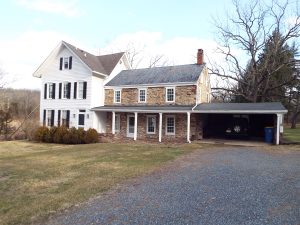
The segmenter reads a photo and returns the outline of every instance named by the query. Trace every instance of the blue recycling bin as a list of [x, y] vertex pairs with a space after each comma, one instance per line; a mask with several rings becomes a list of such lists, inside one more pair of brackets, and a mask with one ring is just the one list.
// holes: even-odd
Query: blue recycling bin
[[265, 134], [265, 142], [268, 143], [273, 143], [273, 132], [274, 128], [272, 127], [266, 127], [264, 128]]

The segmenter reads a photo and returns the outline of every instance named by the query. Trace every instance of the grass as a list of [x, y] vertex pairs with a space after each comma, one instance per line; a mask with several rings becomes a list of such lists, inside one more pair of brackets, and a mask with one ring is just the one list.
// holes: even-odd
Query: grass
[[300, 142], [300, 125], [298, 125], [296, 129], [292, 129], [289, 127], [285, 127], [284, 130], [284, 137], [291, 141]]
[[105, 191], [126, 180], [149, 172], [166, 162], [200, 147], [194, 144], [170, 146], [154, 144], [113, 144], [109, 143], [71, 146], [69, 145], [41, 144], [21, 141], [15, 141], [11, 142], [0, 142], [0, 224], [30, 224], [34, 222], [41, 222], [50, 215], [76, 204], [84, 201]]

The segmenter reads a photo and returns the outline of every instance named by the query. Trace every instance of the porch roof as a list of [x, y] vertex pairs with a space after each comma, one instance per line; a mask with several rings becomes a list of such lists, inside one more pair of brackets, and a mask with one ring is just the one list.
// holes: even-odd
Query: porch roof
[[284, 114], [288, 112], [286, 108], [279, 102], [266, 102], [262, 103], [203, 103], [199, 104], [194, 108], [193, 112], [204, 113], [226, 113], [257, 114]]
[[157, 105], [133, 105], [129, 106], [117, 105], [107, 105], [105, 106], [95, 107], [90, 110], [95, 111], [101, 111], [108, 112], [112, 111], [117, 112], [149, 112], [154, 113], [165, 112], [165, 113], [169, 112], [178, 113], [182, 113], [191, 112], [193, 107], [193, 105], [165, 105], [161, 106]]

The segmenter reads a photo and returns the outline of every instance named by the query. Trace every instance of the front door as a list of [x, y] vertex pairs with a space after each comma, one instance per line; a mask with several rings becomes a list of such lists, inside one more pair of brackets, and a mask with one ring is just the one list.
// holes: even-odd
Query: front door
[[134, 133], [135, 119], [134, 115], [128, 115], [127, 120], [127, 137], [131, 137], [132, 138], [134, 137]]

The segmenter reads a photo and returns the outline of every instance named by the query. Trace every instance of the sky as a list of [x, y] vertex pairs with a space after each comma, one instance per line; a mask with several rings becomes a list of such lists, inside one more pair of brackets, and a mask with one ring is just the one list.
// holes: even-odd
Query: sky
[[211, 54], [216, 46], [215, 38], [216, 34], [212, 19], [213, 15], [225, 19], [226, 12], [231, 10], [231, 0], [217, 0], [213, 1], [191, 0], [186, 1], [178, 0], [130, 0], [124, 1], [114, 0], [13, 0], [6, 1], [0, 0], [0, 69], [5, 72], [5, 77], [9, 87], [32, 89], [40, 89], [40, 79], [32, 77], [33, 73], [62, 39], [93, 54], [104, 54], [126, 50], [129, 44], [133, 44], [139, 48], [144, 48], [145, 58], [157, 55], [165, 55], [172, 64], [179, 64], [194, 63], [197, 49], [203, 48], [205, 53]]

